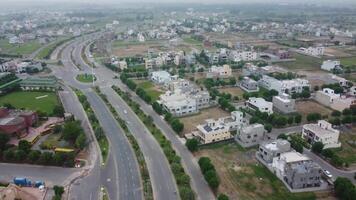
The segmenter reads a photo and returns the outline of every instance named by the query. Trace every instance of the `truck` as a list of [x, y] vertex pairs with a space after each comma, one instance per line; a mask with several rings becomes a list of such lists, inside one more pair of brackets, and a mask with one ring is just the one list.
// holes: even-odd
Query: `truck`
[[27, 179], [28, 178], [19, 177], [15, 177], [13, 181], [15, 185], [26, 187], [28, 187], [32, 186], [31, 180]]

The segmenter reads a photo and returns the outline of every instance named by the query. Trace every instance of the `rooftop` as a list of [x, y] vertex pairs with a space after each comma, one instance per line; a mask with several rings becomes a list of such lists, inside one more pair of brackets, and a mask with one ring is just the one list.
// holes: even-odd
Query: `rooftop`
[[290, 152], [286, 152], [281, 154], [280, 157], [281, 160], [285, 160], [286, 163], [292, 163], [297, 162], [311, 160], [306, 156], [304, 155], [299, 153], [299, 152], [292, 151]]

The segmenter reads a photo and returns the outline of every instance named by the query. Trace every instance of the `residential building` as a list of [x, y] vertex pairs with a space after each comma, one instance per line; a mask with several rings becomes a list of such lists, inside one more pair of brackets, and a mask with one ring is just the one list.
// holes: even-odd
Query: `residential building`
[[255, 92], [259, 91], [258, 82], [248, 77], [244, 77], [240, 82], [239, 87], [240, 85], [240, 88], [247, 92]]
[[257, 60], [258, 54], [257, 56], [257, 52], [251, 51], [231, 51], [230, 54], [230, 60], [235, 61], [233, 62], [246, 61], [250, 61]]
[[321, 69], [328, 71], [332, 71], [332, 70], [340, 68], [340, 61], [334, 60], [326, 60], [325, 62], [324, 60], [321, 66]]
[[277, 140], [270, 142], [265, 142], [259, 145], [259, 149], [256, 155], [263, 159], [266, 163], [272, 163], [274, 157], [279, 157], [281, 153], [289, 152], [291, 150], [291, 146], [289, 142], [287, 140], [277, 139]]
[[273, 77], [267, 75], [263, 75], [261, 79], [258, 81], [260, 86], [265, 88], [269, 90], [275, 90], [280, 94], [286, 93], [288, 94], [301, 93], [305, 87], [310, 88], [310, 85], [308, 80], [298, 78], [290, 80], [279, 80]]
[[273, 103], [271, 102], [269, 102], [262, 98], [250, 97], [246, 102], [246, 106], [253, 110], [257, 110], [261, 112], [265, 112], [269, 114], [272, 114], [273, 112]]
[[225, 64], [226, 65], [220, 66], [215, 66], [215, 65], [210, 68], [208, 73], [207, 74], [207, 78], [212, 78], [216, 77], [221, 78], [226, 78], [231, 76], [232, 74], [232, 70], [230, 66]]
[[225, 140], [230, 139], [233, 137], [231, 133], [231, 131], [237, 130], [239, 128], [244, 124], [243, 113], [239, 111], [236, 111], [232, 112], [230, 117], [219, 118], [218, 120], [210, 119], [205, 120], [205, 124], [201, 124], [197, 126], [197, 131], [193, 132], [193, 135], [197, 137], [202, 144], [206, 144]]
[[295, 104], [295, 100], [290, 98], [291, 97], [287, 94], [284, 93], [278, 96], [273, 96], [272, 101], [274, 110], [275, 110], [278, 112], [285, 114], [296, 112]]
[[24, 134], [27, 134], [28, 128], [35, 124], [37, 122], [38, 118], [36, 112], [19, 110], [10, 110], [6, 108], [0, 108], [0, 131], [5, 134], [21, 136]]
[[327, 88], [323, 88], [325, 89], [316, 92], [315, 96], [315, 100], [321, 104], [325, 106], [329, 107], [335, 110], [342, 111], [347, 108], [349, 108], [352, 106], [356, 105], [356, 101], [355, 97], [351, 96], [341, 96], [340, 94], [336, 94], [333, 89]]
[[160, 99], [158, 102], [168, 111], [173, 115], [176, 116], [182, 116], [197, 113], [198, 111], [197, 104], [196, 100], [190, 97], [189, 95], [179, 92], [177, 90], [174, 92], [168, 91], [164, 94], [160, 95]]
[[262, 141], [263, 141], [265, 134], [265, 130], [263, 125], [261, 124], [250, 124], [252, 125], [244, 126], [239, 130], [238, 130], [236, 135], [235, 136], [235, 141], [239, 143], [241, 145], [245, 147], [250, 147], [258, 144]]
[[154, 82], [158, 84], [167, 84], [172, 80], [172, 76], [166, 71], [153, 71], [155, 72], [151, 72], [150, 77], [150, 79]]
[[319, 165], [315, 163], [307, 157], [295, 151], [281, 153], [279, 157], [273, 158], [272, 167], [274, 171], [278, 178], [279, 178], [292, 189], [300, 189], [314, 187], [319, 187], [321, 184], [321, 173], [322, 171]]
[[40, 90], [55, 91], [59, 89], [60, 87], [57, 78], [53, 76], [41, 77], [34, 77], [32, 76], [25, 79], [24, 79], [20, 82], [20, 86], [22, 90]]
[[303, 53], [304, 54], [317, 57], [325, 55], [324, 54], [325, 48], [321, 46], [317, 47], [313, 47], [303, 48], [299, 48], [299, 52]]
[[313, 144], [316, 142], [320, 142], [324, 144], [324, 149], [331, 148], [336, 148], [341, 146], [341, 143], [338, 141], [340, 132], [332, 127], [332, 124], [331, 124], [324, 120], [319, 120], [317, 124], [307, 124], [303, 125], [302, 137], [308, 141], [308, 143]]

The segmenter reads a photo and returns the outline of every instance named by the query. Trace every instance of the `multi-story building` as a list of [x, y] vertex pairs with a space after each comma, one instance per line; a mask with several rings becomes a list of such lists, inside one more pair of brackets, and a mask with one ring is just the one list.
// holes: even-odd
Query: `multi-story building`
[[201, 124], [197, 126], [197, 131], [196, 131], [192, 133], [193, 135], [198, 137], [200, 142], [203, 144], [206, 144], [220, 141], [230, 139], [233, 137], [230, 131], [234, 131], [238, 129], [243, 126], [245, 122], [243, 117], [243, 113], [239, 111], [233, 111], [229, 117], [224, 117], [217, 120], [211, 119], [205, 120], [205, 124]]
[[324, 60], [321, 66], [321, 69], [329, 71], [331, 71], [340, 67], [340, 61], [332, 60], [326, 60], [325, 62]]
[[262, 141], [263, 141], [265, 134], [265, 130], [263, 125], [261, 124], [250, 124], [252, 125], [244, 126], [238, 130], [236, 135], [235, 136], [235, 141], [245, 147], [250, 147], [258, 144]]
[[192, 98], [188, 95], [177, 91], [175, 92], [168, 91], [164, 94], [160, 95], [160, 98], [158, 102], [168, 111], [173, 115], [176, 116], [182, 116], [197, 113], [198, 111], [197, 104], [196, 100]]
[[336, 94], [333, 89], [327, 88], [323, 88], [325, 89], [316, 92], [315, 99], [318, 102], [323, 105], [331, 108], [335, 110], [342, 111], [347, 108], [349, 108], [355, 105], [356, 105], [356, 101], [355, 97], [353, 97], [341, 96], [340, 94]]
[[279, 80], [273, 77], [265, 75], [263, 75], [261, 79], [259, 81], [259, 85], [269, 90], [273, 90], [271, 89], [278, 91], [279, 94], [286, 93], [288, 94], [301, 93], [305, 87], [311, 88], [308, 80], [299, 78], [290, 80]]
[[172, 76], [166, 71], [153, 71], [155, 72], [151, 72], [150, 77], [150, 79], [154, 82], [158, 84], [167, 84], [172, 80]]
[[276, 157], [280, 156], [281, 153], [288, 152], [291, 150], [291, 146], [289, 142], [287, 140], [277, 139], [277, 140], [270, 142], [265, 142], [259, 145], [259, 149], [256, 155], [263, 159], [266, 163], [271, 163], [273, 162], [273, 158]]
[[295, 104], [295, 100], [290, 98], [291, 97], [287, 94], [284, 93], [278, 96], [273, 96], [272, 101], [274, 110], [275, 110], [278, 112], [285, 114], [296, 112]]
[[251, 51], [231, 51], [230, 54], [230, 60], [235, 61], [233, 62], [246, 61], [250, 61], [257, 60], [258, 54], [257, 56], [257, 52]]
[[244, 77], [240, 82], [239, 86], [241, 86], [239, 87], [247, 92], [255, 92], [259, 91], [258, 82], [248, 77]]
[[300, 189], [314, 187], [319, 187], [321, 184], [321, 173], [322, 171], [319, 165], [315, 163], [307, 157], [297, 152], [292, 151], [290, 152], [281, 153], [280, 156], [273, 158], [272, 167], [277, 177], [284, 181], [290, 188], [295, 189]]
[[213, 66], [210, 68], [208, 73], [207, 74], [207, 78], [216, 78], [214, 77], [222, 78], [226, 78], [231, 76], [232, 75], [232, 71], [230, 66], [228, 65], [224, 65], [222, 66]]
[[300, 52], [307, 55], [319, 57], [317, 56], [323, 56], [324, 54], [325, 48], [321, 46], [319, 47], [313, 47], [303, 48], [299, 48], [299, 52]]
[[265, 112], [269, 114], [272, 114], [273, 112], [273, 103], [271, 102], [269, 102], [262, 98], [250, 97], [246, 102], [246, 106], [253, 110], [257, 110], [261, 112]]
[[316, 142], [320, 142], [324, 144], [324, 149], [329, 148], [336, 148], [341, 146], [341, 143], [338, 141], [340, 132], [332, 127], [332, 124], [331, 124], [324, 120], [319, 120], [317, 124], [307, 124], [303, 125], [302, 137], [308, 141], [308, 143], [313, 144]]

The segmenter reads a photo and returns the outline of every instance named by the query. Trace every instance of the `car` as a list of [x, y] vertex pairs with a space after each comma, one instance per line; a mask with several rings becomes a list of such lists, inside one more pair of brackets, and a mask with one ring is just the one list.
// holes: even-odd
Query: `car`
[[331, 173], [327, 170], [323, 170], [324, 175], [328, 177], [328, 178], [332, 178], [333, 177]]
[[124, 113], [127, 114], [127, 110], [124, 110]]

